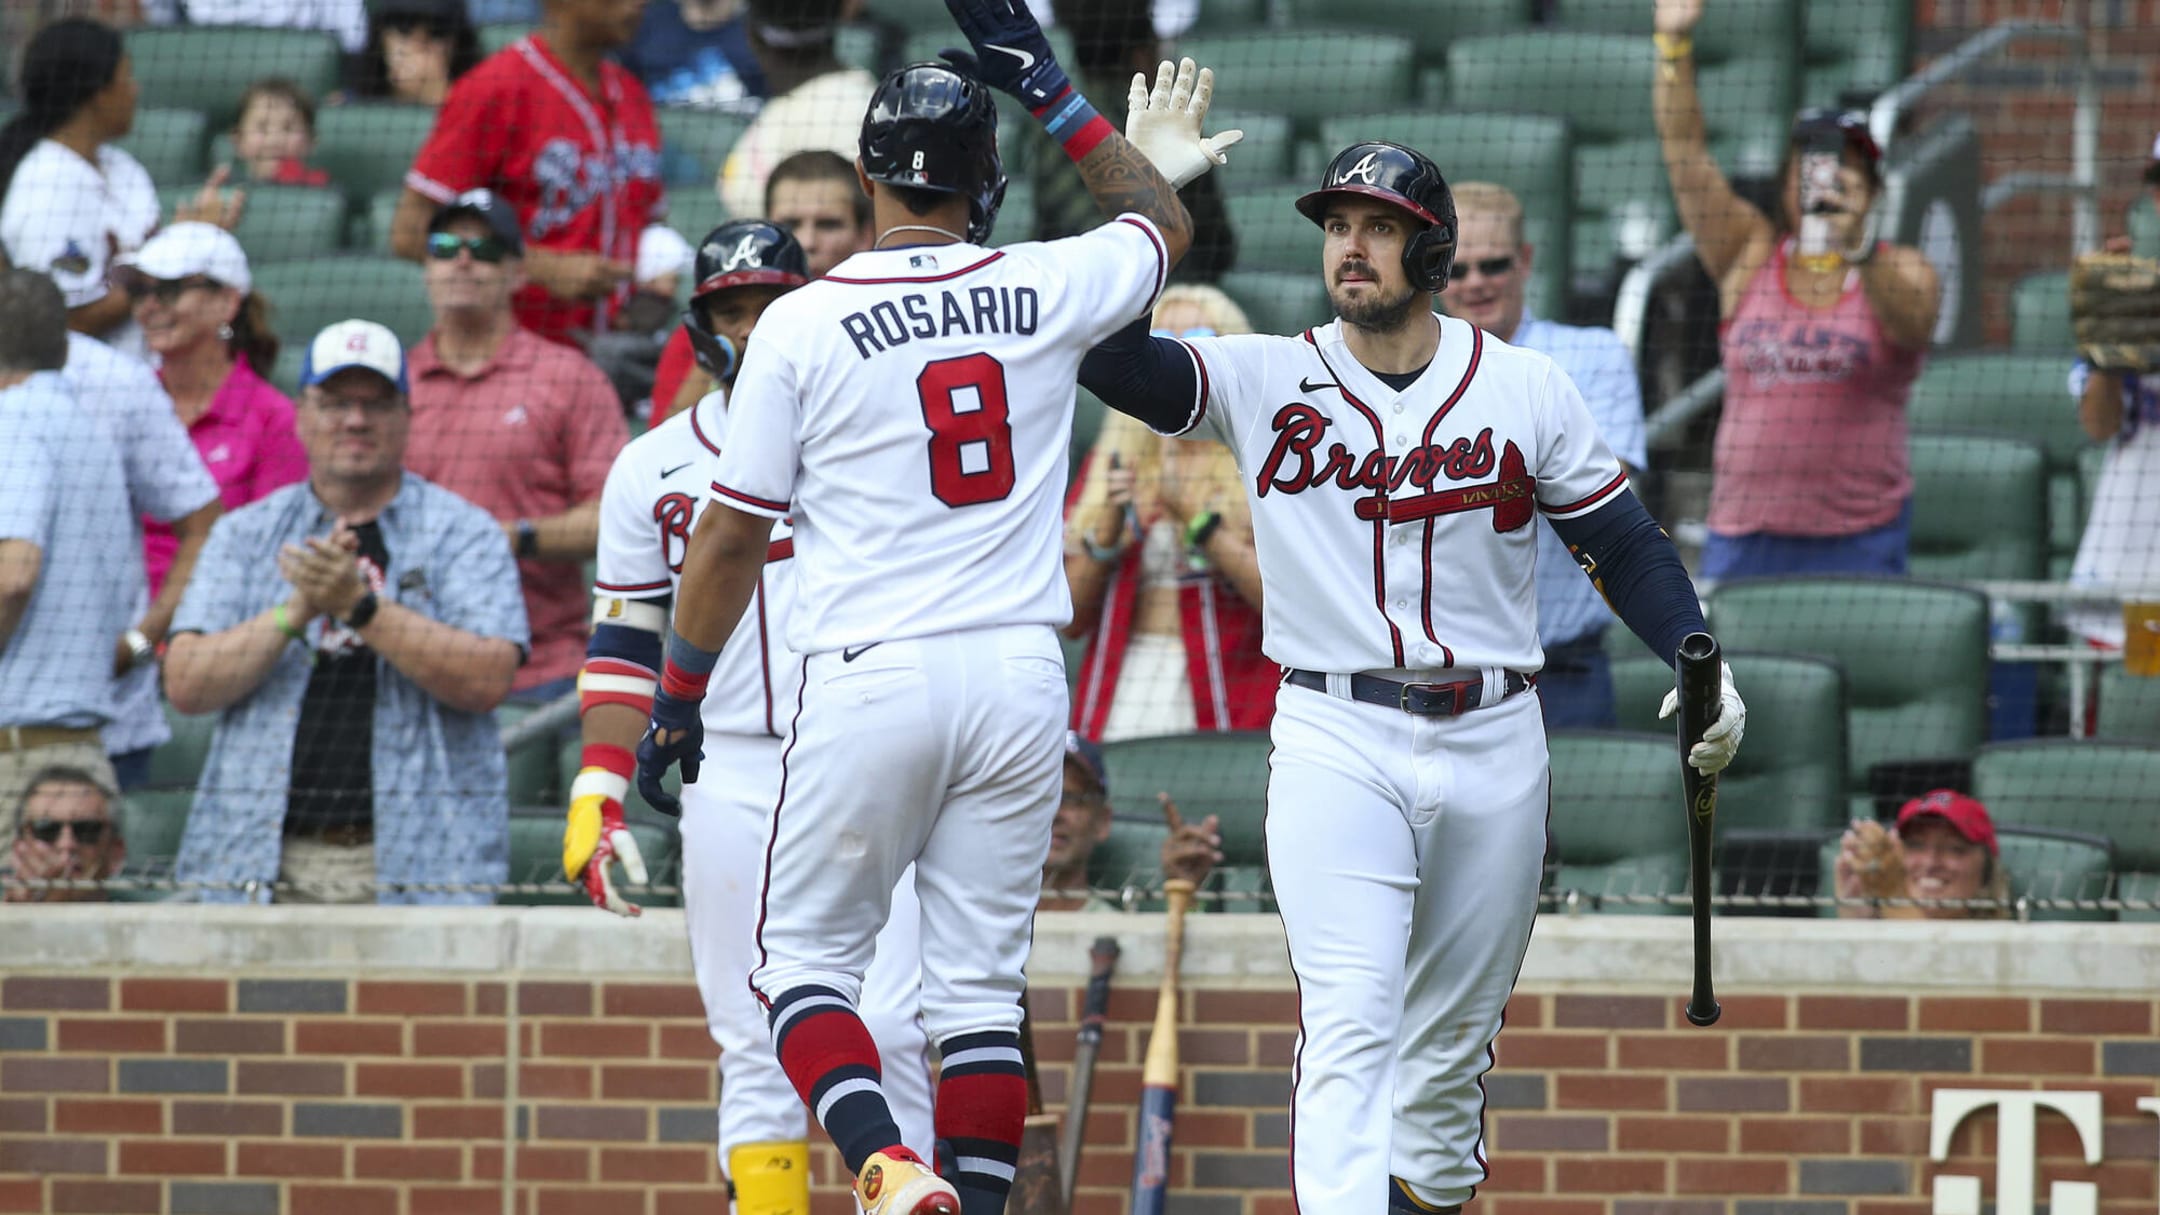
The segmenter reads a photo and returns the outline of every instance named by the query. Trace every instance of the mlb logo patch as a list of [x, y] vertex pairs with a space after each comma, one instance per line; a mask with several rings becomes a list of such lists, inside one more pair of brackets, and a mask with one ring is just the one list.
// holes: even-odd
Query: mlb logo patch
[[910, 257], [909, 264], [911, 269], [936, 269], [938, 264], [934, 256], [926, 254], [917, 254]]

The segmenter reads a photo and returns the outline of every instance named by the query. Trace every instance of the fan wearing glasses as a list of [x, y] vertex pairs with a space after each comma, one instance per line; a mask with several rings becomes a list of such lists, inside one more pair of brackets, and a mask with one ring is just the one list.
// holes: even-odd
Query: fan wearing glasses
[[6, 886], [6, 902], [56, 902], [103, 901], [109, 897], [102, 887], [74, 887], [41, 885], [54, 882], [102, 881], [119, 873], [125, 859], [125, 846], [112, 809], [112, 792], [86, 769], [51, 765], [34, 774], [20, 805], [19, 821], [12, 849], [13, 881]]
[[[1604, 441], [1634, 478], [1646, 465], [1645, 423], [1636, 369], [1621, 339], [1609, 328], [1566, 326], [1534, 315], [1525, 299], [1535, 251], [1523, 238], [1524, 208], [1515, 194], [1496, 184], [1469, 181], [1454, 188], [1459, 230], [1457, 256], [1451, 267], [1449, 289], [1437, 298], [1443, 310], [1508, 343], [1548, 355], [1576, 384]], [[1536, 581], [1540, 640], [1546, 659], [1540, 674], [1539, 699], [1547, 728], [1613, 728], [1616, 723], [1613, 684], [1602, 637], [1615, 616], [1593, 584], [1583, 577], [1549, 520], [1539, 521]]]

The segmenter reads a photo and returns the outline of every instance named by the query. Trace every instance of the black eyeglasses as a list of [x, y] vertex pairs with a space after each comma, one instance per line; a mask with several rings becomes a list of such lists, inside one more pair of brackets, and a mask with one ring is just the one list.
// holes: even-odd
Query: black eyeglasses
[[496, 236], [461, 237], [453, 233], [433, 233], [428, 237], [427, 250], [430, 259], [446, 261], [455, 260], [461, 250], [469, 252], [475, 261], [487, 264], [500, 264], [508, 254], [508, 246]]
[[172, 306], [185, 292], [196, 289], [214, 290], [221, 286], [217, 281], [203, 276], [195, 276], [174, 280], [162, 280], [136, 274], [125, 277], [122, 282], [123, 288], [131, 300], [154, 299], [166, 306]]
[[70, 831], [79, 845], [92, 848], [102, 841], [108, 824], [104, 821], [94, 820], [85, 821], [38, 819], [24, 822], [24, 830], [41, 844], [52, 845], [57, 843], [63, 831]]
[[1511, 272], [1515, 268], [1516, 258], [1511, 255], [1470, 262], [1457, 261], [1452, 263], [1450, 269], [1450, 281], [1463, 281], [1473, 266], [1483, 276], [1489, 278], [1501, 277]]

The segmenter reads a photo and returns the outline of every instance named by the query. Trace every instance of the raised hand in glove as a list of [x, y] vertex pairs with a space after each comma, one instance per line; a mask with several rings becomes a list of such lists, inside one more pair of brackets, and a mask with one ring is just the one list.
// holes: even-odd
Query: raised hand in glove
[[[647, 883], [647, 870], [634, 836], [627, 830], [621, 799], [627, 791], [627, 782], [620, 774], [600, 765], [587, 765], [572, 782], [564, 839], [563, 866], [566, 879], [581, 883], [594, 905], [617, 915], [635, 918], [642, 910], [622, 897], [615, 885], [613, 866], [617, 861], [631, 884]], [[608, 748], [627, 760], [621, 748]]]
[[678, 818], [681, 814], [680, 800], [661, 784], [668, 769], [679, 762], [684, 785], [697, 782], [702, 755], [703, 728], [700, 702], [671, 695], [664, 684], [655, 692], [649, 727], [637, 746], [637, 786], [642, 796], [655, 810]]
[[[1730, 664], [1721, 662], [1720, 709], [1717, 719], [1706, 728], [1702, 739], [1689, 750], [1687, 762], [1703, 775], [1712, 775], [1721, 771], [1731, 763], [1744, 736], [1746, 709], [1734, 686]], [[1661, 720], [1670, 717], [1679, 710], [1679, 694], [1677, 688], [1666, 694], [1659, 715]]]
[[1200, 133], [1212, 99], [1213, 73], [1187, 58], [1174, 65], [1165, 59], [1159, 66], [1152, 92], [1143, 73], [1135, 73], [1129, 93], [1126, 137], [1174, 187], [1180, 188], [1226, 161], [1225, 151], [1243, 139], [1242, 130], [1229, 130], [1207, 138]]
[[972, 54], [949, 48], [940, 55], [964, 73], [1020, 100], [1031, 111], [1039, 110], [1071, 89], [1070, 80], [1024, 0], [946, 0], [948, 10], [974, 50]]
[[2071, 268], [2070, 301], [2074, 335], [2080, 356], [2098, 371], [2148, 373], [2160, 370], [2160, 262], [2123, 253], [2099, 253], [2080, 256]]

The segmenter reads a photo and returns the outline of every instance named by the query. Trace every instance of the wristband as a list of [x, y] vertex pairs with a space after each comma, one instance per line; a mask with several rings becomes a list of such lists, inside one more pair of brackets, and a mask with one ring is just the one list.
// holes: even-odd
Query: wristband
[[1668, 62], [1677, 62], [1691, 57], [1693, 52], [1693, 44], [1691, 35], [1673, 35], [1662, 33], [1653, 33], [1653, 41], [1661, 61]]
[[1090, 535], [1082, 534], [1081, 543], [1087, 555], [1093, 560], [1102, 564], [1114, 564], [1122, 558], [1123, 550], [1121, 545], [1103, 546], [1096, 544]]
[[679, 700], [697, 701], [703, 698], [713, 669], [719, 656], [717, 651], [705, 651], [684, 639], [678, 634], [670, 634], [661, 680], [661, 691]]
[[123, 642], [129, 650], [131, 668], [153, 660], [157, 655], [157, 648], [139, 628], [130, 628], [123, 633]]
[[537, 557], [539, 549], [539, 535], [535, 524], [529, 519], [518, 519], [514, 527], [515, 535], [514, 552], [517, 557], [528, 559]]
[[292, 641], [305, 642], [306, 638], [303, 629], [297, 628], [292, 624], [286, 605], [281, 602], [274, 606], [272, 612], [273, 622], [278, 631]]
[[584, 796], [597, 794], [620, 805], [626, 801], [630, 776], [635, 770], [635, 758], [628, 748], [607, 744], [585, 744], [581, 751], [581, 768], [570, 786], [569, 798], [574, 803]]
[[1219, 511], [1210, 509], [1204, 511], [1189, 521], [1185, 534], [1185, 543], [1187, 548], [1196, 552], [1203, 549], [1222, 522], [1222, 516]]
[[1109, 122], [1076, 90], [1067, 85], [1063, 91], [1043, 106], [1032, 111], [1049, 135], [1060, 143], [1068, 158], [1077, 163], [1084, 158], [1115, 131]]
[[378, 594], [372, 590], [367, 592], [357, 600], [342, 622], [347, 628], [356, 632], [366, 627], [374, 618], [380, 606]]

